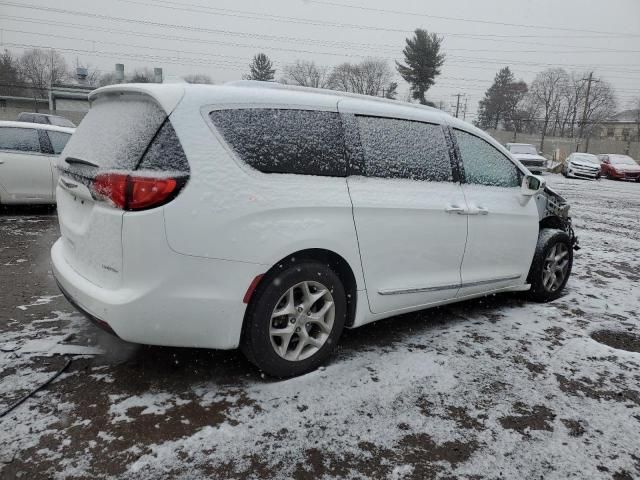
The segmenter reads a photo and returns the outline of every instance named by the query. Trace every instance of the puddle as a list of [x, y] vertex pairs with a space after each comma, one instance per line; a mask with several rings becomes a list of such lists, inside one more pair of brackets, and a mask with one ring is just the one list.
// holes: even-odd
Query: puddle
[[604, 330], [600, 330], [591, 334], [591, 338], [600, 343], [616, 349], [632, 352], [640, 353], [640, 336], [625, 332]]

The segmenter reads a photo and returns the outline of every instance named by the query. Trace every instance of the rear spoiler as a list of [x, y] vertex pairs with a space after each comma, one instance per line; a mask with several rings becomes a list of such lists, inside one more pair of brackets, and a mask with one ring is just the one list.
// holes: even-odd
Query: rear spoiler
[[182, 84], [122, 84], [105, 86], [92, 91], [88, 98], [90, 103], [103, 96], [124, 93], [148, 95], [159, 105], [163, 108], [167, 115], [170, 115], [183, 98], [185, 91], [185, 86]]

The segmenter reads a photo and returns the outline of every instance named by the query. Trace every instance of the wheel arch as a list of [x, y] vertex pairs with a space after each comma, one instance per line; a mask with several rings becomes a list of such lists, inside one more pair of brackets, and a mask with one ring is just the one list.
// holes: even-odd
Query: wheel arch
[[552, 229], [565, 230], [565, 223], [559, 217], [554, 215], [550, 215], [540, 220], [539, 225], [539, 232], [545, 229]]
[[[278, 260], [262, 277], [256, 287], [266, 281], [268, 281], [280, 271], [290, 265], [307, 261], [317, 261], [325, 264], [334, 271], [341, 281], [344, 287], [347, 301], [347, 318], [345, 324], [347, 326], [352, 326], [355, 320], [357, 304], [357, 283], [355, 274], [352, 267], [344, 257], [333, 251], [320, 248], [309, 248], [294, 252]], [[250, 303], [254, 300], [255, 296], [253, 294]], [[243, 324], [246, 324], [246, 312], [245, 317]], [[251, 309], [247, 308], [247, 312]]]

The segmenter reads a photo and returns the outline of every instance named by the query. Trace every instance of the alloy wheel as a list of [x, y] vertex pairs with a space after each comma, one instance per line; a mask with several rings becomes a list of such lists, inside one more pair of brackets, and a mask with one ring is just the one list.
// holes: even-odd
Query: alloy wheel
[[543, 285], [546, 290], [550, 292], [554, 292], [560, 288], [566, 277], [569, 264], [569, 253], [568, 246], [564, 243], [556, 243], [550, 250], [545, 259], [542, 275], [543, 275]]
[[327, 287], [317, 281], [304, 281], [289, 288], [281, 297], [277, 303], [271, 315], [269, 333], [272, 347], [279, 356], [290, 361], [299, 361], [310, 357], [323, 347], [332, 331], [335, 318], [335, 306], [332, 294]]

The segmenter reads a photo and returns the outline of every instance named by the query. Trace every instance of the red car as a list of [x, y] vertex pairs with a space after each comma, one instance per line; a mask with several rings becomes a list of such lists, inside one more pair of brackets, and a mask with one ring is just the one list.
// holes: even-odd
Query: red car
[[611, 179], [628, 180], [634, 180], [640, 183], [640, 166], [630, 156], [617, 154], [604, 154], [598, 156], [602, 163], [601, 168], [602, 175]]

